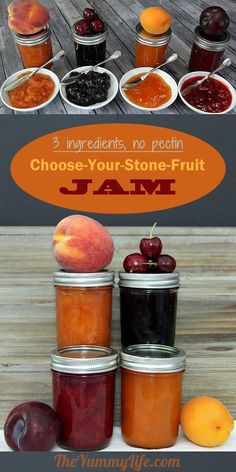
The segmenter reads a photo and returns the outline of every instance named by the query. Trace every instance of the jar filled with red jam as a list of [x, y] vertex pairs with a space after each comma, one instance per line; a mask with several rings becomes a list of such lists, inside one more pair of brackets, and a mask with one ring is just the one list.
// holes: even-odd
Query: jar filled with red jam
[[[51, 30], [48, 24], [44, 29], [39, 32], [35, 34], [27, 35], [23, 35], [13, 32], [12, 33], [17, 45], [23, 64], [25, 68], [37, 67], [41, 66], [50, 60], [53, 56], [51, 37]], [[48, 66], [49, 69], [52, 66]]]
[[121, 423], [122, 435], [125, 442], [132, 446], [141, 448], [154, 449], [165, 448], [173, 446], [177, 439], [180, 421], [182, 387], [183, 377], [186, 361], [186, 354], [183, 350], [173, 347], [154, 345], [142, 345], [130, 346], [124, 349], [121, 353], [120, 366], [121, 364]]
[[136, 26], [136, 59], [135, 63], [136, 67], [154, 67], [160, 64], [165, 60], [167, 53], [168, 47], [171, 37], [171, 29], [162, 34], [158, 35], [154, 35], [149, 33], [145, 31], [140, 23]]
[[88, 345], [97, 345], [109, 347], [111, 338], [112, 306], [112, 293], [114, 282], [114, 272], [108, 271], [103, 271], [95, 273], [71, 273], [62, 270], [54, 273], [54, 282], [56, 293], [56, 316], [57, 338], [57, 347], [60, 347], [85, 344]]
[[74, 41], [77, 63], [78, 67], [85, 66], [92, 66], [97, 64], [103, 61], [105, 61], [106, 57], [106, 42], [108, 35], [108, 29], [105, 25], [105, 29], [102, 33], [85, 36], [81, 36], [77, 34], [75, 28], [75, 24], [72, 29], [72, 33]]
[[113, 349], [95, 346], [75, 346], [53, 351], [51, 358], [51, 364], [53, 384], [53, 398], [54, 408], [62, 424], [61, 434], [59, 440], [59, 445], [64, 448], [72, 450], [96, 450], [105, 448], [109, 443], [113, 432], [115, 376], [118, 360], [118, 353]]
[[123, 347], [135, 344], [142, 344], [149, 343], [173, 346], [175, 341], [176, 316], [177, 310], [177, 296], [179, 285], [179, 273], [177, 272], [162, 274], [144, 274], [120, 272], [119, 276], [120, 298], [121, 343]]
[[207, 71], [211, 72], [219, 66], [222, 61], [225, 51], [229, 45], [230, 40], [230, 36], [228, 32], [225, 32], [222, 36], [218, 37], [211, 36], [206, 36], [199, 25], [195, 30], [193, 46], [192, 48], [189, 65], [189, 71]]

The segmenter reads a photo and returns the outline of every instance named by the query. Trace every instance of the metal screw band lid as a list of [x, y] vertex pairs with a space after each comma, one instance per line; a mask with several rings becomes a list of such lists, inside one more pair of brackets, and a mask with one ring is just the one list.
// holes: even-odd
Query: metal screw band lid
[[54, 286], [83, 287], [99, 287], [112, 286], [114, 285], [115, 273], [111, 271], [104, 271], [93, 273], [79, 273], [67, 272], [63, 270], [54, 273]]
[[77, 346], [70, 346], [60, 349], [54, 350], [51, 355], [51, 369], [57, 372], [73, 374], [87, 374], [107, 372], [117, 369], [118, 365], [118, 353], [114, 349], [97, 346], [92, 346], [81, 345]]
[[194, 35], [194, 43], [201, 48], [205, 50], [215, 52], [219, 52], [223, 51], [228, 47], [230, 40], [230, 34], [227, 32], [225, 32], [221, 40], [216, 41], [207, 39], [202, 35], [201, 28], [199, 25], [195, 30]]
[[154, 344], [142, 344], [138, 345], [134, 345], [124, 348], [120, 355], [120, 363], [121, 367], [134, 371], [146, 373], [172, 373], [185, 370], [186, 364], [186, 355], [185, 351], [176, 347], [172, 347]]
[[169, 43], [171, 36], [171, 27], [169, 30], [162, 34], [158, 35], [154, 35], [150, 34], [144, 30], [140, 22], [136, 27], [136, 37], [137, 41], [144, 45], [156, 47], [161, 46], [167, 45]]
[[16, 33], [12, 31], [13, 36], [17, 44], [27, 46], [32, 46], [39, 45], [45, 42], [50, 38], [51, 34], [50, 26], [48, 24], [43, 30], [38, 33], [31, 35], [23, 35]]
[[180, 282], [180, 274], [177, 272], [169, 273], [153, 274], [149, 274], [129, 273], [121, 271], [119, 274], [119, 286], [122, 287], [132, 288], [155, 289], [164, 289], [179, 288]]
[[82, 45], [91, 46], [103, 43], [107, 38], [109, 33], [108, 30], [107, 26], [105, 24], [105, 30], [103, 33], [95, 34], [97, 35], [85, 36], [81, 36], [77, 34], [75, 28], [75, 23], [72, 27], [72, 35], [75, 42], [76, 43]]

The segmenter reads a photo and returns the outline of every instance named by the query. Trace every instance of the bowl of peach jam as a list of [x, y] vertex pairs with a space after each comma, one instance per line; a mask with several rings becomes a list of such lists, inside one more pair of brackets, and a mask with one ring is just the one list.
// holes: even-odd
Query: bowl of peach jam
[[52, 102], [59, 92], [59, 87], [60, 83], [58, 77], [51, 71], [47, 69], [43, 69], [28, 80], [11, 91], [5, 92], [4, 90], [10, 83], [19, 78], [29, 74], [35, 69], [31, 68], [19, 71], [8, 78], [1, 87], [1, 98], [4, 104], [9, 108], [15, 111], [22, 112], [32, 112], [40, 109]]
[[175, 80], [167, 73], [161, 70], [156, 71], [152, 73], [143, 81], [134, 87], [127, 90], [123, 90], [123, 86], [141, 77], [151, 70], [149, 67], [142, 67], [130, 71], [123, 76], [120, 82], [120, 92], [125, 101], [130, 105], [138, 109], [152, 112], [162, 110], [172, 105], [175, 101], [178, 95], [178, 89]]

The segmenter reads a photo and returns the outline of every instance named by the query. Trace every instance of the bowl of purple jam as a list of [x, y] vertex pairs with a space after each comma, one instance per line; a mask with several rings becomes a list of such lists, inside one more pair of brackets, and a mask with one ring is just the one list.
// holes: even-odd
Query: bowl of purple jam
[[193, 111], [202, 114], [225, 114], [232, 110], [236, 104], [236, 94], [235, 90], [229, 82], [218, 74], [214, 74], [200, 85], [191, 89], [184, 97], [181, 92], [188, 87], [207, 75], [209, 72], [197, 71], [189, 73], [182, 77], [178, 85], [179, 95], [184, 104]]

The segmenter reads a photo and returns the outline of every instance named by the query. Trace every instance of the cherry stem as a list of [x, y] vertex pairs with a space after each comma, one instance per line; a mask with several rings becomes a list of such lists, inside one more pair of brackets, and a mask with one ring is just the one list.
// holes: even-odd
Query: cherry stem
[[151, 239], [153, 237], [154, 231], [158, 224], [157, 222], [155, 223], [154, 224], [151, 230], [149, 238]]
[[118, 249], [114, 248], [115, 252], [123, 259], [123, 257], [121, 253], [120, 253]]

